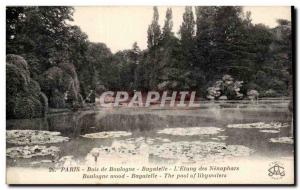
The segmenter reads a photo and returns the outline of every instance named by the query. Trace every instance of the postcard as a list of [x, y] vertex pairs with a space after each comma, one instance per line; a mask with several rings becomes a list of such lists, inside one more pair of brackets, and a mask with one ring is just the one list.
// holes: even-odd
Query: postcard
[[10, 6], [6, 6], [6, 184], [42, 184], [157, 185], [190, 185], [295, 185], [294, 105], [295, 99], [294, 12], [294, 7], [272, 6], [198, 6]]

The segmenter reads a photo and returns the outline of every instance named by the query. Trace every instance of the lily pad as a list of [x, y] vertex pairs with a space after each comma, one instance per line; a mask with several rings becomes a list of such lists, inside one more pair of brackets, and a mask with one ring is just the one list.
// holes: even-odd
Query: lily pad
[[160, 130], [157, 131], [157, 133], [161, 134], [165, 134], [179, 136], [186, 136], [203, 135], [212, 135], [217, 134], [225, 130], [215, 127], [187, 127], [185, 128], [167, 128]]
[[15, 147], [7, 148], [6, 155], [11, 158], [28, 158], [40, 156], [48, 156], [48, 155], [52, 156], [56, 156], [59, 151], [60, 151], [58, 147], [54, 146], [47, 147], [45, 146], [36, 145], [34, 146], [29, 146]]
[[214, 136], [210, 138], [211, 140], [218, 141], [224, 141], [229, 137], [227, 136], [220, 136], [214, 137]]
[[[141, 162], [148, 162], [150, 157], [154, 157], [168, 160], [183, 162], [192, 162], [210, 160], [215, 160], [227, 158], [248, 156], [255, 151], [245, 146], [239, 145], [227, 145], [221, 142], [209, 142], [191, 141], [169, 142], [162, 143], [163, 139], [150, 138], [138, 137], [140, 138], [131, 138], [123, 140], [114, 140], [111, 146], [102, 146], [98, 148], [94, 148], [90, 151], [86, 157], [86, 163], [93, 164], [91, 163], [114, 161], [114, 162], [123, 163], [134, 162], [132, 163]], [[149, 143], [149, 138], [151, 141]]]
[[259, 132], [266, 133], [279, 133], [281, 131], [277, 130], [259, 130]]
[[113, 161], [115, 163], [125, 163], [129, 162], [134, 163], [142, 161], [148, 161], [148, 145], [146, 144], [144, 139], [140, 138], [135, 139], [115, 141], [114, 141], [111, 146], [102, 146], [99, 148], [93, 148], [90, 152], [86, 157], [86, 162], [92, 164], [90, 163], [100, 162], [102, 162], [100, 163]]
[[65, 167], [69, 167], [76, 166], [80, 163], [76, 160], [75, 160], [74, 156], [70, 155], [65, 156], [61, 157], [55, 165], [58, 168]]
[[161, 158], [170, 159], [181, 161], [195, 161], [212, 160], [223, 159], [229, 157], [235, 157], [248, 156], [255, 151], [247, 147], [240, 145], [226, 145], [225, 143], [215, 142], [207, 142], [193, 141], [189, 142], [185, 141], [180, 141], [182, 142], [177, 142], [167, 143], [160, 145], [155, 146], [150, 148], [150, 154]]
[[154, 145], [158, 143], [158, 144], [170, 142], [170, 140], [165, 138], [159, 138], [161, 137], [154, 138], [146, 137], [148, 138], [142, 137], [139, 137], [135, 138], [130, 138], [122, 140], [117, 140], [119, 139], [114, 140], [111, 146], [103, 146], [95, 148], [92, 149], [88, 154], [85, 160], [89, 163], [97, 162], [97, 161], [101, 160], [101, 162], [105, 162], [113, 160], [115, 162], [123, 163], [130, 162], [141, 162], [148, 161], [149, 155], [149, 150], [150, 146], [156, 146]]
[[219, 136], [217, 137], [221, 140], [225, 140], [229, 137], [227, 136]]
[[166, 138], [162, 138], [159, 137], [154, 139], [156, 141], [158, 141], [164, 143], [172, 142], [171, 141], [171, 140]]
[[58, 143], [62, 142], [67, 141], [70, 139], [67, 137], [60, 136], [60, 132], [45, 131], [33, 130], [7, 130], [6, 133], [7, 143], [10, 143], [20, 145], [28, 145], [41, 144]]
[[289, 144], [293, 144], [294, 142], [293, 141], [293, 137], [279, 137], [277, 138], [272, 138], [271, 137], [270, 142], [275, 143], [280, 143]]
[[226, 126], [229, 128], [248, 128], [265, 129], [277, 129], [282, 128], [290, 126], [289, 125], [285, 123], [275, 122], [268, 123], [260, 122], [258, 122], [256, 123], [237, 124], [230, 124]]
[[89, 138], [116, 138], [120, 137], [131, 136], [132, 134], [131, 132], [121, 131], [105, 131], [103, 132], [93, 133], [82, 135], [82, 137]]
[[53, 161], [51, 160], [43, 160], [39, 161], [36, 161], [30, 162], [30, 165], [33, 166], [39, 166], [44, 165], [53, 164]]

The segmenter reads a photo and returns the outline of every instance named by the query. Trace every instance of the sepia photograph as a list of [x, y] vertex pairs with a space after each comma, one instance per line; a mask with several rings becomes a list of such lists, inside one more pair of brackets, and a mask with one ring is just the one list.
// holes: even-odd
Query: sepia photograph
[[295, 45], [294, 6], [190, 6], [6, 6], [6, 166], [6, 183], [11, 185], [31, 184], [150, 185], [295, 185], [295, 95]]

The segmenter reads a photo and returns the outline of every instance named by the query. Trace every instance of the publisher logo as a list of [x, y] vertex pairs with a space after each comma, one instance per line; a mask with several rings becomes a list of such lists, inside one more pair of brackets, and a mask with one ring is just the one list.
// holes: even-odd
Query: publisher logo
[[285, 175], [285, 168], [284, 168], [282, 163], [278, 162], [273, 162], [270, 164], [270, 168], [268, 170], [268, 174], [271, 178], [276, 179], [280, 179], [284, 177]]

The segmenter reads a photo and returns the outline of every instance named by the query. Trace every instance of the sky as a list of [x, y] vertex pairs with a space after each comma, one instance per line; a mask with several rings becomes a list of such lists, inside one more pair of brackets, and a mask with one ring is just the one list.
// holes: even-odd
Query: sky
[[[140, 48], [144, 50], [147, 46], [147, 33], [148, 25], [151, 23], [153, 14], [153, 7], [149, 6], [139, 7], [138, 6], [134, 7], [102, 6], [104, 7], [75, 7], [74, 17], [74, 22], [71, 24], [78, 25], [81, 29], [81, 30], [87, 34], [90, 42], [101, 42], [106, 44], [114, 53], [120, 50], [131, 48], [133, 43], [137, 42]], [[283, 19], [291, 20], [290, 7], [271, 7], [263, 6], [261, 7], [243, 7], [243, 12], [250, 11], [251, 13], [251, 17], [253, 24], [262, 23], [271, 27], [277, 26], [276, 20], [280, 18]], [[180, 26], [182, 22], [182, 16], [184, 12], [184, 7], [171, 7], [173, 15], [173, 32], [177, 35]], [[165, 17], [165, 12], [168, 7], [158, 6], [159, 16], [159, 22], [162, 27], [163, 25]]]

